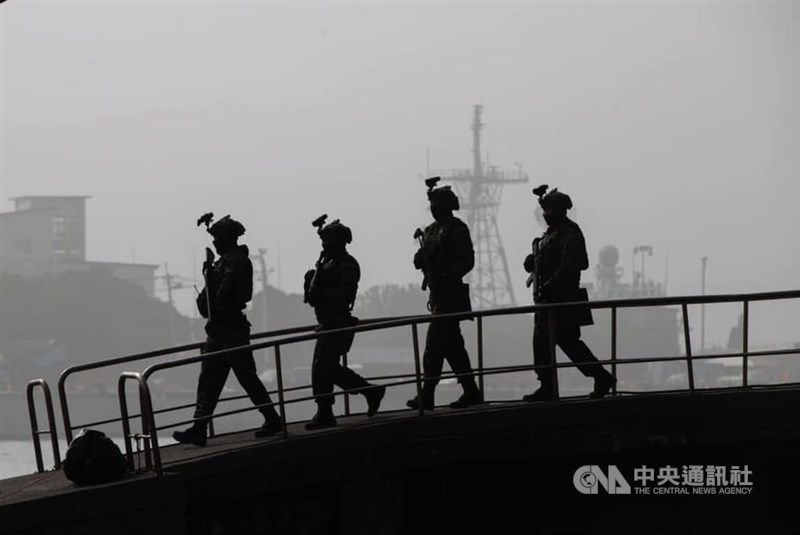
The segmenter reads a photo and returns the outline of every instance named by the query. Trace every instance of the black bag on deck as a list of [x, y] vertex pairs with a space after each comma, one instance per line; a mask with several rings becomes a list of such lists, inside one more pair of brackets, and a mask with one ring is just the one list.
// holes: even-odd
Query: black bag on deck
[[105, 483], [120, 479], [126, 473], [127, 463], [118, 446], [102, 432], [96, 430], [84, 429], [81, 434], [72, 440], [67, 450], [64, 465], [64, 471], [67, 478], [78, 485]]

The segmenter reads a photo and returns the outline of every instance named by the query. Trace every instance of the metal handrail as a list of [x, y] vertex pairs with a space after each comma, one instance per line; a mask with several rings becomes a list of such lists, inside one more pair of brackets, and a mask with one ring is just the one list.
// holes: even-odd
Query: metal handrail
[[[514, 365], [497, 367], [482, 367], [480, 379], [487, 375], [523, 371], [534, 371], [550, 365]], [[395, 380], [391, 385], [393, 387], [416, 383], [416, 379], [400, 381], [396, 380], [403, 379], [416, 378], [416, 373], [404, 373], [402, 374], [383, 375], [364, 377], [369, 381], [384, 381]], [[618, 363], [623, 364], [638, 364], [656, 362], [667, 362], [685, 360], [685, 355], [656, 357], [626, 358]], [[765, 351], [752, 351], [748, 354], [753, 357], [762, 356], [772, 356], [800, 354], [800, 349], [778, 349]], [[693, 361], [737, 357], [741, 357], [743, 352], [697, 355], [693, 355]], [[189, 403], [161, 409], [153, 410], [153, 415], [157, 415], [193, 407], [196, 403]], [[250, 411], [263, 406], [259, 405], [235, 410], [216, 413], [212, 418], [219, 418]], [[161, 430], [183, 426], [201, 420], [201, 418], [194, 418], [176, 422], [157, 428]], [[312, 384], [281, 389], [285, 393], [312, 389]], [[456, 378], [464, 376], [478, 374], [457, 374], [450, 372], [443, 372], [440, 377], [444, 379]], [[362, 388], [332, 393], [332, 395], [345, 397], [359, 392]], [[221, 401], [231, 401], [250, 398], [248, 394], [242, 394], [219, 399]], [[314, 395], [285, 401], [286, 405], [315, 399]], [[114, 418], [96, 422], [86, 425], [97, 425], [118, 422], [121, 418]], [[575, 363], [556, 363], [555, 368], [567, 368], [576, 367]], [[597, 359], [600, 364], [612, 364], [613, 360]], [[140, 418], [141, 414], [129, 414], [129, 419]], [[278, 390], [268, 390], [269, 394], [278, 394]], [[484, 390], [482, 383], [479, 389]], [[345, 409], [345, 416], [349, 414]]]
[[[198, 349], [203, 348], [204, 342], [196, 342], [152, 351], [137, 353], [68, 367], [63, 370], [59, 377], [57, 386], [65, 434], [68, 442], [72, 440], [72, 431], [78, 427], [72, 425], [67, 400], [66, 381], [71, 375], [81, 372], [99, 369], [121, 364]], [[311, 330], [317, 326], [308, 325], [293, 328], [262, 332], [251, 335], [250, 339], [257, 339], [266, 337], [286, 335]]]
[[[322, 336], [378, 330], [411, 325], [414, 349], [415, 380], [419, 402], [417, 411], [420, 416], [425, 412], [421, 396], [421, 382], [419, 346], [417, 331], [418, 325], [444, 319], [460, 320], [563, 309], [575, 307], [608, 308], [612, 309], [612, 356], [611, 363], [615, 370], [618, 363], [616, 352], [616, 308], [681, 305], [684, 329], [686, 355], [678, 359], [686, 358], [690, 394], [695, 393], [691, 345], [688, 327], [688, 304], [744, 302], [746, 313], [748, 302], [753, 301], [800, 298], [800, 290], [750, 294], [735, 294], [715, 296], [692, 296], [610, 300], [583, 302], [569, 302], [454, 313], [406, 317], [398, 320], [377, 321], [368, 324], [362, 323], [353, 326], [328, 330], [276, 340], [247, 345], [151, 365], [141, 374], [128, 373], [128, 377], [136, 376], [140, 384], [140, 396], [146, 397], [148, 403], [142, 402], [143, 429], [148, 428], [154, 450], [158, 448], [155, 424], [147, 381], [156, 372], [223, 356], [238, 351], [274, 348], [278, 385], [279, 405], [283, 429], [283, 437], [287, 436], [285, 413], [285, 401], [283, 397], [280, 346], [316, 339]], [[555, 338], [551, 337], [552, 360], [545, 366], [533, 366], [527, 369], [553, 369], [554, 381], [557, 390], [557, 369], [563, 367], [574, 367], [575, 363], [555, 363]], [[743, 322], [743, 365], [745, 370], [749, 351], [747, 344], [748, 321]], [[622, 363], [653, 362], [676, 359], [672, 358], [643, 358], [639, 359], [627, 359]], [[482, 355], [482, 321], [478, 321], [480, 355]], [[126, 438], [129, 434], [127, 413], [122, 417]], [[555, 327], [554, 315], [550, 314], [548, 318], [551, 332]], [[483, 364], [481, 361], [476, 373], [480, 376], [484, 375]], [[161, 474], [160, 455], [155, 456], [160, 459], [156, 470]], [[124, 396], [124, 389], [120, 389], [120, 396]]]
[[[118, 418], [109, 421], [94, 422], [80, 426], [72, 425], [67, 399], [66, 380], [71, 376], [78, 373], [148, 359], [202, 348], [205, 342], [195, 342], [162, 349], [138, 353], [67, 367], [60, 374], [57, 385], [60, 406], [65, 435], [67, 442], [72, 441], [74, 429], [87, 425], [98, 425], [102, 423], [111, 423], [119, 420]], [[255, 340], [280, 336], [285, 336], [314, 330], [318, 328], [317, 324], [273, 330], [250, 334], [250, 340]], [[374, 318], [362, 320], [363, 323], [382, 321], [381, 319]], [[405, 316], [399, 316], [386, 319], [398, 319]]]
[[[53, 453], [55, 469], [60, 468], [61, 462], [58, 439], [57, 428], [55, 421], [51, 392], [48, 383], [43, 379], [36, 379], [31, 381], [27, 384], [26, 391], [31, 426], [32, 438], [34, 445], [35, 456], [38, 472], [43, 472], [44, 468], [40, 441], [39, 436], [46, 433], [50, 435]], [[36, 386], [40, 386], [43, 392], [45, 401], [49, 428], [46, 430], [39, 430], [38, 426], [36, 410], [34, 399], [34, 390]]]
[[127, 400], [125, 394], [125, 383], [130, 379], [135, 380], [139, 384], [140, 404], [140, 409], [142, 416], [142, 433], [139, 437], [144, 438], [146, 466], [149, 470], [154, 464], [158, 476], [162, 475], [162, 467], [152, 406], [152, 401], [149, 389], [141, 374], [133, 372], [122, 372], [118, 382], [118, 389], [121, 417], [123, 428], [123, 437], [128, 465], [130, 470], [134, 469], [133, 455], [131, 441], [132, 436], [130, 430], [127, 406]]
[[[143, 371], [145, 379], [157, 371], [181, 366], [243, 350], [258, 350], [276, 346], [313, 340], [321, 336], [379, 330], [424, 323], [444, 319], [460, 320], [491, 316], [521, 314], [578, 307], [599, 308], [623, 308], [683, 304], [719, 303], [741, 301], [746, 298], [753, 301], [800, 298], [800, 290], [752, 294], [743, 294], [716, 296], [697, 296], [610, 300], [582, 302], [568, 302], [482, 310], [456, 313], [413, 316], [370, 323], [360, 323], [356, 325], [287, 338], [277, 341], [262, 342], [198, 355], [151, 365]], [[684, 323], [688, 325], [688, 314], [684, 314]], [[689, 340], [688, 347], [690, 351], [691, 345]]]
[[[117, 422], [121, 419], [115, 418], [93, 422], [79, 426], [72, 425], [67, 398], [66, 381], [72, 375], [81, 372], [99, 369], [121, 364], [203, 348], [204, 342], [196, 342], [152, 351], [132, 354], [94, 362], [71, 366], [63, 370], [58, 379], [57, 387], [65, 438], [68, 444], [73, 440], [73, 431], [79, 427], [93, 426]], [[33, 431], [33, 443], [37, 458], [37, 468], [39, 472], [43, 471], [43, 463], [41, 459], [41, 443], [38, 435], [51, 431], [53, 438], [53, 449], [57, 469], [61, 462], [58, 453], [57, 427], [55, 423], [49, 385], [45, 379], [37, 379], [29, 382], [28, 408], [31, 415], [32, 428], [36, 428], [35, 417], [35, 401], [30, 392], [32, 386], [41, 386], [45, 392], [50, 430], [41, 432]], [[311, 331], [318, 329], [318, 324], [266, 331], [250, 335], [250, 340], [282, 336]], [[364, 319], [361, 323], [381, 322], [381, 318]], [[174, 411], [185, 407], [179, 407], [156, 411], [157, 413]], [[399, 316], [387, 319], [399, 319], [405, 316]], [[219, 401], [224, 401], [236, 398], [223, 398]], [[141, 414], [131, 416], [138, 418]]]

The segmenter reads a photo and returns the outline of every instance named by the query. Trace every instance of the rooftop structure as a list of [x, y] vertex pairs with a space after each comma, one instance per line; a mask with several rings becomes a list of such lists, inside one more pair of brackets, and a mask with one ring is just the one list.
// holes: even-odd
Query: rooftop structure
[[149, 295], [154, 296], [154, 274], [159, 265], [95, 261], [87, 261], [86, 242], [87, 230], [86, 201], [90, 196], [23, 196], [11, 198], [15, 205], [15, 211], [0, 213], [0, 271], [33, 277], [70, 270], [83, 270], [95, 267], [109, 268], [115, 277], [135, 283], [145, 289]]

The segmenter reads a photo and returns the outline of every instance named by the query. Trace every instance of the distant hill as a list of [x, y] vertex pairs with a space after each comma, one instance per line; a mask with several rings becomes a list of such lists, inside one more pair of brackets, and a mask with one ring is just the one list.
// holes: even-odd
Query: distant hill
[[65, 272], [30, 278], [4, 273], [0, 273], [0, 350], [4, 372], [11, 376], [15, 388], [21, 388], [33, 377], [55, 378], [60, 371], [67, 366], [199, 340], [202, 335], [202, 325], [197, 321], [183, 316], [167, 303], [152, 298], [138, 285], [115, 278], [107, 268], [94, 267], [85, 271]]

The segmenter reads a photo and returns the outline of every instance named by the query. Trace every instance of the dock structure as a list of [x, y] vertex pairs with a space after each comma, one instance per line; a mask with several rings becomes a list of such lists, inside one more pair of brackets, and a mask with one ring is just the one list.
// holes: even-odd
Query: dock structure
[[[795, 510], [800, 426], [786, 415], [800, 412], [799, 388], [769, 388], [740, 392], [716, 391], [693, 395], [683, 392], [549, 403], [506, 403], [473, 410], [438, 409], [421, 420], [411, 411], [345, 417], [333, 431], [305, 432], [299, 424], [290, 425], [288, 438], [255, 439], [250, 431], [214, 437], [205, 448], [177, 445], [162, 448], [163, 476], [144, 471], [112, 484], [77, 488], [58, 471], [0, 481], [0, 516], [7, 534], [64, 533], [343, 533], [583, 533], [612, 520], [621, 533], [662, 533], [666, 527], [678, 528], [704, 518], [710, 533], [784, 532], [799, 525]], [[680, 478], [682, 466], [747, 468], [749, 485], [661, 485], [649, 481], [650, 496], [578, 493], [573, 483], [576, 470], [585, 465], [617, 467], [634, 489], [639, 488], [632, 477], [635, 469], [675, 467]], [[655, 495], [666, 488], [713, 489], [714, 496]], [[747, 489], [747, 498], [720, 494]]]
[[[606, 363], [612, 367], [662, 361], [685, 363], [689, 387], [663, 391], [616, 391], [603, 399], [563, 395], [547, 402], [495, 401], [466, 409], [381, 411], [372, 418], [346, 410], [337, 427], [307, 432], [300, 422], [289, 422], [278, 436], [258, 440], [250, 429], [211, 437], [206, 447], [158, 444], [158, 433], [177, 425], [157, 426], [159, 412], [150, 405], [148, 379], [162, 369], [193, 364], [217, 354], [211, 353], [152, 364], [141, 373], [125, 372], [120, 381], [120, 409], [131, 470], [127, 477], [109, 484], [80, 487], [69, 482], [60, 469], [0, 481], [0, 520], [4, 534], [86, 533], [257, 534], [584, 533], [591, 531], [622, 533], [792, 533], [800, 527], [796, 506], [800, 443], [800, 382], [749, 385], [748, 362], [766, 355], [800, 359], [798, 347], [755, 352], [748, 347], [748, 309], [752, 302], [800, 298], [800, 290], [756, 294], [655, 298], [589, 302], [593, 308], [680, 305], [687, 343], [684, 355], [615, 360]], [[687, 306], [738, 301], [745, 308], [742, 351], [728, 357], [741, 359], [743, 376], [739, 385], [705, 389], [694, 384], [694, 363], [709, 356], [691, 354]], [[280, 346], [316, 338], [317, 333], [275, 333], [255, 335], [251, 348], [274, 348], [281, 413], [290, 402], [281, 383]], [[406, 382], [420, 387], [418, 327], [431, 320], [429, 315], [363, 323], [346, 329], [362, 331], [411, 326], [417, 368]], [[576, 303], [467, 312], [477, 319], [479, 337], [482, 318], [574, 306]], [[127, 414], [124, 384], [127, 379], [138, 380], [141, 415]], [[486, 366], [481, 348], [475, 372], [482, 376], [529, 371], [533, 366], [507, 368]], [[145, 440], [142, 453], [130, 448], [134, 436]], [[51, 406], [47, 424], [55, 432]], [[33, 421], [34, 438], [43, 436]], [[557, 362], [557, 369], [574, 364]]]

